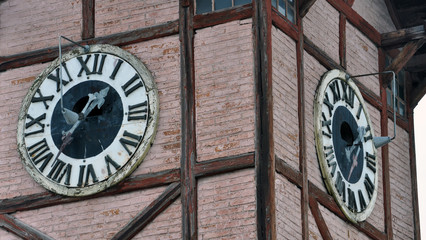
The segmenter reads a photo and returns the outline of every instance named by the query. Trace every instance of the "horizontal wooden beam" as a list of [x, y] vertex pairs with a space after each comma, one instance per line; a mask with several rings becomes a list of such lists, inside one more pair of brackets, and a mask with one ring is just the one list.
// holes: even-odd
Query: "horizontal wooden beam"
[[[178, 34], [179, 25], [178, 21], [172, 21], [163, 24], [115, 34], [77, 42], [82, 45], [89, 44], [107, 44], [119, 46], [122, 46], [153, 39]], [[51, 61], [58, 57], [58, 47], [51, 47], [38, 50], [7, 56], [0, 56], [0, 72], [15, 68], [23, 67]], [[68, 44], [63, 46], [63, 51], [69, 51], [76, 46]]]
[[254, 167], [254, 153], [249, 153], [236, 156], [220, 158], [212, 160], [200, 162], [197, 162], [194, 167], [195, 176], [198, 178], [229, 172], [242, 169]]
[[114, 240], [124, 240], [131, 239], [147, 226], [150, 222], [154, 219], [176, 200], [180, 194], [180, 183], [177, 182], [170, 184], [164, 192], [134, 218], [122, 229], [111, 239]]
[[381, 46], [384, 48], [397, 48], [402, 46], [409, 42], [413, 41], [414, 40], [425, 39], [426, 37], [425, 25], [420, 25], [414, 27], [402, 29], [395, 31], [381, 34], [382, 41], [381, 42]]
[[0, 214], [0, 227], [5, 229], [22, 238], [22, 239], [35, 240], [54, 240], [51, 237], [43, 233], [38, 230], [33, 228], [25, 223], [24, 223], [10, 215], [6, 214]]
[[232, 21], [246, 19], [251, 18], [253, 13], [252, 3], [240, 6], [226, 10], [214, 12], [211, 12], [203, 14], [195, 15], [193, 20], [194, 28], [195, 30], [203, 28], [210, 27], [224, 23]]

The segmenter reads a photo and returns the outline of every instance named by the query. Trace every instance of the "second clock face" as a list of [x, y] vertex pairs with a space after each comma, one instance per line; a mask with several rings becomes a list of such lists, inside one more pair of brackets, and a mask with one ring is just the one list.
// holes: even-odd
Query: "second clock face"
[[[61, 70], [58, 64], [53, 64], [39, 76], [25, 99], [18, 126], [18, 142], [22, 143], [20, 150], [27, 168], [37, 181], [50, 190], [66, 195], [87, 195], [100, 191], [122, 179], [133, 171], [142, 160], [150, 146], [154, 136], [158, 112], [158, 103], [156, 91], [151, 75], [143, 65], [133, 56], [116, 47], [105, 45], [94, 45], [89, 53], [70, 53], [64, 56]], [[62, 87], [59, 76], [62, 71]]]
[[377, 193], [377, 175], [376, 152], [373, 142], [373, 132], [366, 106], [358, 89], [351, 79], [346, 80], [345, 73], [337, 70], [333, 70], [325, 74], [317, 90], [315, 101], [315, 133], [317, 153], [323, 177], [328, 189], [332, 194], [346, 216], [352, 221], [357, 222], [365, 220], [373, 209]]

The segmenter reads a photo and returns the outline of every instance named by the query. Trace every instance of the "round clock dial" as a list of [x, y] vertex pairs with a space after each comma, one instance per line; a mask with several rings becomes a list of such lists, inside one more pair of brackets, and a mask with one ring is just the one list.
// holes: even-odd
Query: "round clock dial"
[[377, 195], [377, 176], [376, 151], [373, 141], [374, 134], [368, 113], [364, 102], [361, 93], [351, 79], [346, 80], [344, 71], [333, 70], [326, 73], [323, 77], [316, 93], [314, 108], [314, 123], [316, 147], [322, 175], [328, 190], [332, 195], [348, 219], [354, 222], [364, 221], [369, 215], [374, 207], [375, 200]]
[[[18, 123], [18, 148], [27, 170], [35, 180], [48, 189], [60, 194], [72, 196], [80, 196], [92, 194], [103, 190], [117, 183], [132, 172], [141, 162], [146, 155], [154, 139], [158, 116], [158, 99], [156, 87], [149, 71], [136, 57], [117, 47], [106, 45], [92, 45], [87, 53], [77, 48], [62, 57], [62, 70], [59, 66], [59, 59], [55, 60], [35, 81], [24, 100]], [[59, 75], [62, 71], [62, 87]]]

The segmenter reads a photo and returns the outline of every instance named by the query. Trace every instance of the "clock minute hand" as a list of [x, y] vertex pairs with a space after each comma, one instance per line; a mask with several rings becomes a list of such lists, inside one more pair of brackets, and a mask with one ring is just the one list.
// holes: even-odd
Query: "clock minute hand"
[[71, 129], [66, 132], [63, 132], [62, 142], [63, 141], [58, 153], [55, 158], [52, 164], [52, 166], [55, 164], [58, 158], [65, 148], [66, 146], [70, 144], [72, 140], [73, 140], [72, 135], [75, 130], [80, 124], [87, 116], [96, 106], [100, 109], [105, 101], [104, 97], [105, 98], [109, 90], [109, 86], [98, 93], [99, 92], [97, 92], [93, 94], [89, 94], [89, 99], [82, 111], [79, 115], [80, 116], [76, 122], [74, 124]]

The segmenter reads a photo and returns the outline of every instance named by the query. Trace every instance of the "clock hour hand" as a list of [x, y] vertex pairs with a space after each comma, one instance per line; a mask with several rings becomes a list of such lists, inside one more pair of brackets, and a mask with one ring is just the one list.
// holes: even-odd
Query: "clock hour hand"
[[64, 108], [62, 113], [63, 113], [64, 118], [67, 124], [71, 125], [75, 124], [78, 120], [79, 116], [78, 113], [75, 112], [66, 108]]

